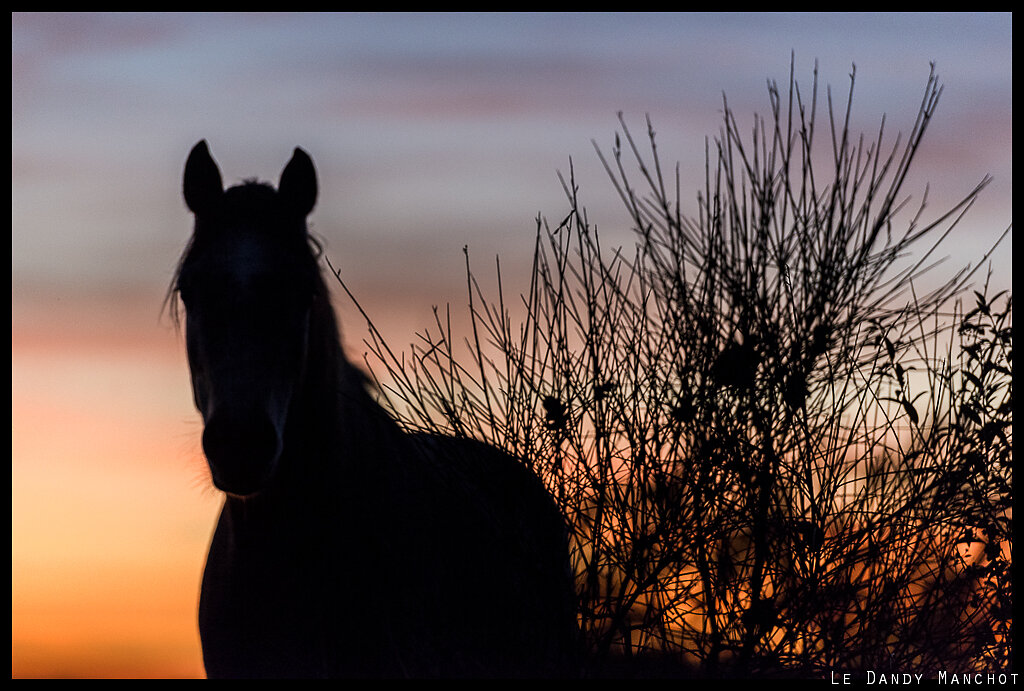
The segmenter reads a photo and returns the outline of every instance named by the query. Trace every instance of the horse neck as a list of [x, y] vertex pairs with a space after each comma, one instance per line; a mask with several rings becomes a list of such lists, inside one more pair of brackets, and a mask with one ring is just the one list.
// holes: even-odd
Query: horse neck
[[367, 391], [364, 376], [346, 359], [341, 343], [337, 321], [326, 294], [314, 306], [310, 316], [306, 366], [293, 403], [286, 428], [281, 470], [284, 482], [296, 492], [333, 491], [339, 484], [360, 477], [364, 454], [357, 450], [364, 448], [366, 438], [375, 436], [382, 428], [394, 425]]

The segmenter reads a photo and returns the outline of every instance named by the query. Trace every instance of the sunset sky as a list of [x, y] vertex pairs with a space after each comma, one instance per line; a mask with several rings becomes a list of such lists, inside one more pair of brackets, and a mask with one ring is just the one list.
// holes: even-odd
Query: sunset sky
[[[917, 201], [929, 182], [928, 209], [938, 215], [989, 174], [995, 178], [943, 250], [954, 267], [976, 260], [1012, 221], [1012, 20], [1009, 14], [846, 15], [838, 14], [559, 14], [359, 15], [337, 14], [13, 14], [12, 19], [12, 672], [13, 676], [203, 676], [195, 611], [205, 553], [221, 500], [205, 476], [181, 335], [160, 308], [192, 221], [181, 198], [181, 171], [192, 144], [206, 138], [228, 185], [253, 177], [275, 182], [296, 145], [310, 153], [319, 171], [320, 196], [311, 227], [378, 326], [399, 348], [432, 322], [431, 305], [464, 305], [463, 245], [485, 277], [499, 254], [508, 286], [525, 287], [537, 214], [560, 221], [567, 208], [556, 171], [568, 172], [571, 157], [584, 203], [609, 244], [629, 243], [628, 219], [590, 143], [611, 148], [620, 110], [635, 133], [644, 135], [650, 114], [663, 162], [679, 163], [685, 202], [693, 201], [703, 178], [705, 138], [719, 134], [723, 91], [743, 127], [768, 107], [766, 79], [787, 83], [793, 53], [798, 81], [809, 90], [815, 61], [835, 100], [845, 102], [852, 63], [857, 65], [853, 128], [874, 137], [884, 112], [887, 133], [910, 132], [933, 61], [945, 89], [907, 189]], [[335, 299], [350, 352], [359, 359], [365, 327], [338, 290]], [[993, 261], [994, 284], [1010, 287], [1012, 242], [1007, 240]]]

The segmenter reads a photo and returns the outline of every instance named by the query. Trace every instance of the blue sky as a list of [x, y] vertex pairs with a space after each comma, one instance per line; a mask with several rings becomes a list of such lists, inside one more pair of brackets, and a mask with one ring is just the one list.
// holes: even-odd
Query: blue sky
[[[461, 247], [467, 244], [483, 258], [499, 252], [512, 264], [525, 261], [531, 249], [534, 216], [562, 217], [565, 206], [555, 171], [565, 171], [572, 156], [590, 215], [614, 239], [628, 243], [626, 220], [595, 157], [590, 139], [610, 144], [620, 109], [639, 134], [650, 113], [666, 162], [681, 161], [684, 187], [695, 190], [702, 174], [704, 137], [718, 134], [723, 91], [740, 118], [767, 110], [766, 79], [787, 80], [793, 52], [797, 77], [808, 89], [815, 59], [822, 79], [845, 99], [851, 64], [856, 63], [855, 124], [873, 135], [884, 112], [891, 132], [910, 129], [932, 60], [946, 88], [909, 192], [917, 194], [931, 181], [932, 209], [966, 191], [986, 173], [996, 177], [953, 246], [958, 253], [989, 242], [1011, 222], [1012, 18], [1007, 14], [595, 14], [296, 14], [53, 14], [12, 16], [12, 265], [14, 290], [129, 290], [164, 285], [190, 226], [178, 191], [182, 164], [194, 141], [206, 137], [228, 183], [252, 176], [274, 180], [296, 144], [311, 152], [321, 177], [321, 199], [313, 220], [333, 259], [370, 293], [391, 288], [400, 292], [445, 291], [460, 284]], [[434, 302], [458, 297], [439, 293]]]

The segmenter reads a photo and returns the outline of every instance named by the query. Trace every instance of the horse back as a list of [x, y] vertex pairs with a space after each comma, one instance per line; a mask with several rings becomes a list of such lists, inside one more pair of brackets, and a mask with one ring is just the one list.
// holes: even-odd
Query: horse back
[[[436, 595], [435, 603], [443, 603], [440, 610], [428, 606], [437, 640], [448, 641], [455, 653], [451, 660], [456, 669], [438, 669], [438, 674], [480, 676], [542, 676], [570, 674], [574, 662], [576, 641], [575, 590], [568, 559], [568, 532], [564, 518], [539, 478], [522, 463], [492, 446], [474, 440], [423, 434], [409, 436], [413, 452], [400, 480], [416, 487], [397, 488], [391, 496], [421, 497], [396, 513], [405, 525], [394, 528], [394, 535], [405, 534], [406, 557], [435, 566], [420, 571], [425, 591]], [[435, 651], [435, 659], [446, 659], [445, 651]], [[420, 588], [408, 588], [405, 593], [420, 593]]]

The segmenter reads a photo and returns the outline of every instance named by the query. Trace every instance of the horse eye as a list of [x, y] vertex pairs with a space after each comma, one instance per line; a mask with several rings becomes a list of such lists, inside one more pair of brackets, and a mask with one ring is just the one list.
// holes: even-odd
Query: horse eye
[[185, 284], [179, 283], [175, 287], [176, 292], [177, 292], [181, 299], [186, 305], [190, 302], [191, 296], [191, 291]]
[[179, 281], [176, 287], [179, 296], [186, 308], [193, 307], [200, 302], [200, 291], [194, 281]]
[[307, 306], [312, 303], [314, 296], [314, 291], [310, 288], [304, 285], [288, 284], [283, 285], [279, 283], [275, 285], [274, 292], [282, 299], [291, 304], [297, 304]]

